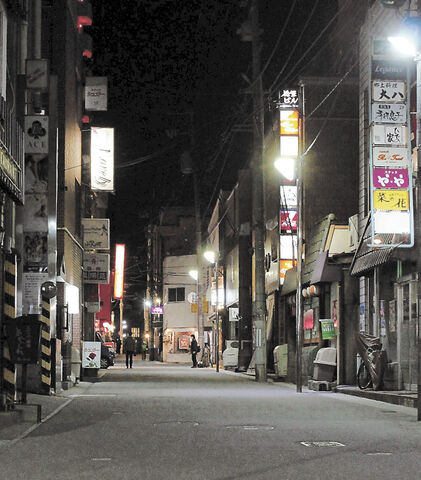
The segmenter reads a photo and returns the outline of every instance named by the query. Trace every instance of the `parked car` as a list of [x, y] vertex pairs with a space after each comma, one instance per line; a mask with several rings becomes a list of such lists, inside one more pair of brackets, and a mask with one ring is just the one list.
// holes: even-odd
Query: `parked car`
[[101, 342], [101, 355], [100, 368], [106, 369], [110, 366], [114, 365], [114, 355], [110, 348], [106, 346], [102, 337], [98, 332], [96, 332], [95, 337], [97, 342]]

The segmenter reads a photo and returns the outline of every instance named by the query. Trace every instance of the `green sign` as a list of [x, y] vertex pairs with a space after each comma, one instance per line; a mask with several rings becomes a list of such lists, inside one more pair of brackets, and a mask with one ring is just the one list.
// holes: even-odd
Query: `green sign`
[[322, 335], [322, 339], [325, 340], [335, 339], [337, 335], [337, 330], [335, 326], [334, 325], [334, 321], [330, 319], [325, 319], [327, 320], [320, 319]]

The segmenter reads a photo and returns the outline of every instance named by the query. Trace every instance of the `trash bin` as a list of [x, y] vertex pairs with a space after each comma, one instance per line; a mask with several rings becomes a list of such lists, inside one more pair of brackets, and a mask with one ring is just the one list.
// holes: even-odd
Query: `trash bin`
[[332, 382], [335, 376], [336, 370], [336, 348], [330, 347], [325, 348], [321, 348], [317, 353], [316, 358], [314, 361], [314, 367], [313, 380], [319, 381], [323, 381]]

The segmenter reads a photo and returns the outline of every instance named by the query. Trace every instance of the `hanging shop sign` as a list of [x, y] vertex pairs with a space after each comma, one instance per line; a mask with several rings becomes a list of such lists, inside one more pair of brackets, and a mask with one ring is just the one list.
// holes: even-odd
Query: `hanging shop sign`
[[281, 185], [280, 188], [280, 202], [281, 206], [283, 205], [286, 207], [296, 209], [298, 204], [297, 199], [297, 187], [295, 186]]
[[92, 127], [91, 132], [91, 189], [95, 191], [114, 191], [114, 128], [108, 128]]
[[[410, 84], [408, 63], [385, 57], [380, 59], [371, 57], [371, 92], [369, 115], [371, 147], [370, 156], [371, 228], [371, 244], [377, 247], [387, 246], [403, 248], [414, 246], [414, 236], [411, 149], [409, 134], [410, 121], [408, 100]], [[374, 39], [373, 45], [380, 44], [379, 39]]]
[[49, 116], [38, 115], [34, 116], [25, 116], [24, 120], [25, 140], [25, 154], [48, 154], [48, 140]]
[[107, 101], [108, 97], [107, 84], [107, 77], [86, 77], [85, 92], [85, 110], [90, 111], [107, 111]]
[[47, 59], [26, 59], [26, 88], [31, 90], [35, 90], [44, 91], [48, 89], [49, 81], [49, 67]]
[[109, 239], [110, 223], [110, 219], [85, 218], [82, 219], [83, 235], [83, 246], [85, 250], [108, 250], [110, 247]]
[[100, 284], [105, 284], [109, 283], [110, 259], [110, 255], [106, 253], [84, 253], [83, 258], [83, 278], [85, 283]]

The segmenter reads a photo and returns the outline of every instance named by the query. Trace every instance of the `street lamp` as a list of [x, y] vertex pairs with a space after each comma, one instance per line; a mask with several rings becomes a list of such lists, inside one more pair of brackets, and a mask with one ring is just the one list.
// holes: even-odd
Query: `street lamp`
[[219, 288], [218, 261], [218, 255], [214, 251], [208, 250], [204, 252], [204, 257], [209, 263], [213, 264], [214, 269], [214, 273], [216, 285], [216, 301], [215, 320], [216, 324], [215, 335], [216, 336], [215, 341], [215, 349], [216, 353], [215, 358], [216, 368], [216, 372], [219, 372], [219, 297], [218, 292]]
[[395, 50], [405, 56], [414, 58], [416, 65], [416, 137], [417, 159], [418, 169], [415, 193], [416, 197], [415, 223], [416, 227], [415, 234], [415, 249], [418, 279], [417, 285], [418, 313], [417, 355], [418, 363], [417, 368], [417, 373], [418, 377], [417, 382], [417, 420], [421, 422], [421, 319], [421, 313], [420, 311], [421, 297], [421, 195], [420, 181], [421, 149], [421, 67], [420, 34], [420, 19], [416, 17], [405, 20], [408, 27], [408, 32], [404, 32], [397, 36], [389, 36], [388, 40]]

